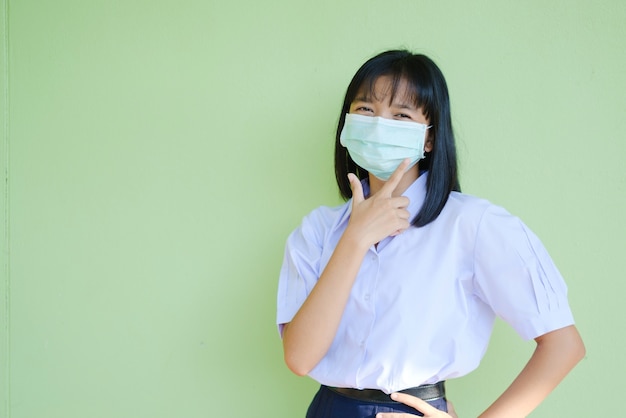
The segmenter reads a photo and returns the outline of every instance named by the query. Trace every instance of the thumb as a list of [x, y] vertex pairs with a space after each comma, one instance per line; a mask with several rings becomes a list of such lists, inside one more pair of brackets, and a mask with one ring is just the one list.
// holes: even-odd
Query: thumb
[[362, 186], [360, 181], [355, 174], [349, 172], [348, 177], [352, 191], [353, 204], [363, 202], [364, 198]]

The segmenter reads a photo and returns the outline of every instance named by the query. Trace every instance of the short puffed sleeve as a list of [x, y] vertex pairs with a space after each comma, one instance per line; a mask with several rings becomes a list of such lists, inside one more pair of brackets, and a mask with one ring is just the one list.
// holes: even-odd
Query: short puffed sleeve
[[321, 273], [320, 262], [323, 249], [324, 238], [328, 223], [332, 221], [328, 208], [318, 208], [304, 218], [302, 224], [291, 233], [287, 240], [282, 267], [280, 271], [277, 300], [277, 322], [279, 330], [282, 336], [282, 325], [291, 321], [316, 283]]
[[567, 287], [560, 273], [543, 245], [534, 233], [519, 219], [500, 207], [491, 205], [485, 211], [478, 227], [474, 261], [475, 283], [477, 294], [495, 313], [508, 323], [525, 339], [532, 339], [551, 331], [573, 324], [574, 320], [567, 299]]

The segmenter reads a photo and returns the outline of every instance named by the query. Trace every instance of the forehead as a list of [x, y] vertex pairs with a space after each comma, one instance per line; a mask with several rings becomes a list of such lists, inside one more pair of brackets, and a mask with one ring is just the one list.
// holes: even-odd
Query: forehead
[[418, 97], [414, 87], [404, 78], [400, 77], [395, 77], [383, 75], [376, 78], [364, 81], [357, 91], [354, 101], [382, 102], [406, 104], [411, 104], [417, 107], [418, 101]]

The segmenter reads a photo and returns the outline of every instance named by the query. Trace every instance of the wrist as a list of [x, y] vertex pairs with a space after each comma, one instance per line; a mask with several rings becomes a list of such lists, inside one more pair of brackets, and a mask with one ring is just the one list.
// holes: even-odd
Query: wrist
[[373, 244], [368, 242], [362, 235], [357, 233], [348, 227], [344, 232], [338, 244], [344, 246], [348, 249], [359, 254], [365, 254]]

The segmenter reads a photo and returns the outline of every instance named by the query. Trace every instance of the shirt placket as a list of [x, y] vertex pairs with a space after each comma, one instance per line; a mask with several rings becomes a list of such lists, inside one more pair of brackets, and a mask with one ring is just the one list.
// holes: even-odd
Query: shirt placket
[[375, 309], [375, 291], [376, 285], [380, 271], [380, 255], [373, 246], [368, 252], [364, 261], [366, 263], [365, 276], [357, 279], [362, 279], [363, 286], [361, 286], [358, 296], [360, 304], [364, 313], [363, 317], [356, 319], [360, 322], [359, 327], [360, 332], [359, 341], [360, 364], [356, 374], [357, 387], [361, 387], [361, 375], [363, 371], [363, 365], [367, 362], [368, 349], [370, 341], [369, 339], [374, 323], [376, 314]]

